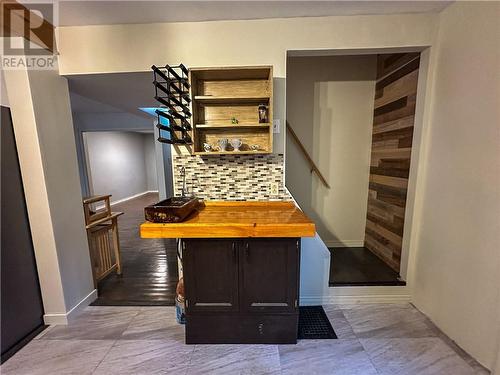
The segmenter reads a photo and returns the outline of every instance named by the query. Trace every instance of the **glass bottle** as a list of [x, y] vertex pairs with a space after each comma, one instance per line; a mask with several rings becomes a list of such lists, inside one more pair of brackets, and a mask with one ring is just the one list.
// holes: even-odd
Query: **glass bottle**
[[268, 122], [268, 118], [267, 107], [265, 104], [260, 104], [258, 108], [259, 119], [259, 123], [266, 123]]

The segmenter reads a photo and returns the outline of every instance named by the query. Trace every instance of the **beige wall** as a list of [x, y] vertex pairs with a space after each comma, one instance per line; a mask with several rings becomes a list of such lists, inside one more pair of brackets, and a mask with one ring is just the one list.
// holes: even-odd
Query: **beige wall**
[[0, 68], [0, 105], [4, 106], [9, 107], [8, 99], [6, 89], [6, 88], [3, 69], [2, 71]]
[[293, 140], [289, 136], [287, 142], [286, 185], [306, 213], [314, 219], [321, 238], [329, 246], [363, 246], [366, 218], [373, 110], [375, 91], [376, 59], [375, 55], [361, 55], [359, 56], [289, 57], [287, 67], [287, 121], [297, 134], [331, 187], [327, 189], [315, 175], [311, 178], [310, 169], [304, 162], [304, 157]]
[[[495, 375], [500, 375], [500, 320], [499, 318], [499, 323], [497, 341], [497, 352], [496, 356], [495, 365], [492, 371], [492, 374]], [[499, 309], [500, 311], [500, 306]]]
[[93, 286], [83, 214], [76, 156], [76, 150], [69, 101], [67, 81], [58, 75], [57, 71], [36, 71], [16, 70], [5, 72], [6, 84], [12, 114], [14, 130], [20, 163], [31, 230], [45, 313], [44, 319], [48, 323], [66, 323], [69, 312], [81, 303], [88, 304], [96, 294]]
[[498, 302], [500, 283], [500, 253], [498, 249], [500, 226], [500, 109], [499, 105], [500, 91], [500, 23], [500, 3], [469, 3], [457, 2], [442, 12], [435, 54], [433, 84], [428, 131], [424, 139], [427, 148], [423, 181], [423, 197], [420, 202], [419, 233], [414, 264], [413, 297], [415, 305], [426, 314], [448, 335], [485, 366], [492, 368], [499, 337], [498, 320], [500, 314]]
[[58, 28], [58, 47], [61, 55], [60, 73], [64, 74], [142, 71], [148, 71], [151, 65], [182, 62], [189, 67], [202, 66], [253, 65], [270, 64], [274, 66], [274, 77], [285, 77], [286, 51], [296, 49], [344, 49], [419, 46], [426, 46], [431, 44], [435, 31], [437, 14], [407, 14], [401, 15], [323, 17], [255, 20], [245, 21], [194, 22], [182, 23], [71, 27]]

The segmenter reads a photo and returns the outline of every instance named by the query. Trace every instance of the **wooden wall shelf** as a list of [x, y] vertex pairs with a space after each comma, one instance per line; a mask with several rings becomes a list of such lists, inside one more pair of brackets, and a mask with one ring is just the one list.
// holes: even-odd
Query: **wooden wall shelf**
[[195, 99], [201, 104], [224, 104], [229, 103], [227, 104], [237, 103], [235, 104], [244, 103], [256, 103], [258, 104], [263, 103], [268, 104], [270, 97], [268, 96], [252, 96], [247, 97], [227, 96], [196, 96]]
[[255, 124], [198, 124], [197, 123], [196, 128], [266, 128], [270, 126], [270, 124], [268, 123], [257, 123]]
[[260, 150], [255, 151], [249, 150], [251, 151], [222, 151], [204, 152], [206, 151], [195, 152], [195, 154], [200, 155], [244, 155], [257, 154], [255, 155], [264, 154], [268, 154], [272, 153], [270, 151]]
[[[189, 77], [191, 88], [193, 123], [197, 125], [193, 126], [193, 153], [200, 155], [235, 154], [260, 154], [272, 152], [273, 136], [271, 124], [273, 117], [273, 83], [272, 66], [255, 66], [253, 67], [204, 68], [192, 68], [189, 72]], [[234, 151], [230, 145], [225, 152], [217, 151], [205, 152], [204, 143], [210, 144], [213, 149], [217, 149], [219, 139], [233, 139], [239, 138], [243, 143], [239, 151]], [[259, 122], [259, 106], [263, 103], [267, 108], [267, 120], [264, 124]], [[257, 151], [253, 151], [252, 146], [259, 146]], [[237, 124], [233, 123], [234, 119], [238, 120]]]

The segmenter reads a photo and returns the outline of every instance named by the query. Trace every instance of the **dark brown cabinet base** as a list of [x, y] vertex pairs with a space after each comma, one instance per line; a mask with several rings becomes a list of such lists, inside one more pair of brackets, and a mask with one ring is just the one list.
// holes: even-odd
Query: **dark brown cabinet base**
[[235, 314], [229, 315], [211, 313], [213, 314], [202, 315], [196, 314], [187, 316], [186, 331], [186, 344], [225, 344], [229, 343], [238, 344], [295, 344], [297, 340], [298, 314], [278, 315], [249, 315]]
[[183, 266], [186, 300], [186, 344], [225, 343], [257, 343], [274, 344], [297, 343], [298, 317], [300, 240], [296, 238], [253, 238], [251, 239], [191, 239], [183, 240]]

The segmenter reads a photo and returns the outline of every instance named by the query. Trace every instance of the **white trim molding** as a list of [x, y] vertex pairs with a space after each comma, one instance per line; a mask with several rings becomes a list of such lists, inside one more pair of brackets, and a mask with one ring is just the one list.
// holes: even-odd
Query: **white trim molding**
[[350, 305], [359, 304], [382, 303], [411, 303], [411, 295], [359, 295], [357, 296], [306, 296], [300, 297], [300, 305], [304, 306], [311, 305], [324, 305], [335, 304]]
[[364, 240], [342, 240], [344, 241], [336, 240], [327, 240], [323, 241], [327, 247], [348, 247], [346, 248], [353, 247], [363, 247], [364, 245]]
[[153, 190], [155, 191], [145, 191], [131, 196], [120, 199], [115, 201], [111, 201], [110, 204], [111, 206], [114, 205], [128, 201], [133, 199], [138, 198], [144, 195], [151, 193], [158, 193], [158, 190]]
[[46, 325], [66, 325], [84, 308], [97, 299], [97, 289], [95, 289], [90, 293], [72, 308], [66, 313], [52, 313], [44, 314], [43, 318]]
[[329, 287], [325, 294], [316, 296], [306, 295], [300, 297], [300, 305], [306, 305], [349, 304], [386, 303], [411, 303], [411, 294], [408, 286], [358, 286], [350, 287]]
[[[127, 197], [114, 201], [111, 201], [110, 204], [112, 206], [118, 204], [123, 203], [130, 200], [135, 199], [150, 193], [158, 193], [158, 190], [153, 190], [149, 191], [146, 191]], [[104, 208], [104, 205], [100, 205], [96, 207], [96, 209], [100, 209]]]

